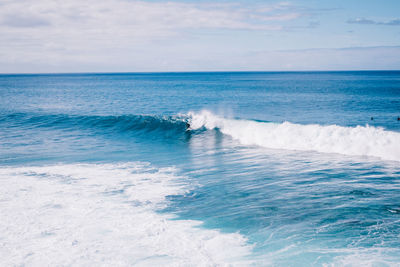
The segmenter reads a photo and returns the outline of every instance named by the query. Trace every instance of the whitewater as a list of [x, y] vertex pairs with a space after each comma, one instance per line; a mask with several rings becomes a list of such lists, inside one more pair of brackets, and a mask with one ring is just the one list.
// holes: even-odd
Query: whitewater
[[251, 263], [245, 260], [251, 250], [244, 237], [238, 234], [223, 234], [217, 231], [200, 229], [201, 222], [192, 220], [174, 220], [172, 215], [155, 213], [167, 204], [165, 199], [167, 195], [181, 194], [188, 190], [186, 178], [176, 176], [173, 168], [157, 169], [145, 163], [127, 163], [125, 164], [80, 164], [34, 167], [0, 168], [0, 180], [2, 184], [0, 191], [0, 231], [3, 235], [0, 242], [2, 255], [0, 265], [5, 266], [19, 265], [42, 266], [76, 265], [81, 266], [93, 265], [108, 266], [112, 265], [123, 266], [153, 266], [157, 265], [170, 266], [222, 266], [230, 264], [242, 265]]
[[188, 113], [189, 120], [191, 128], [195, 130], [203, 127], [210, 130], [217, 129], [223, 133], [239, 141], [244, 145], [256, 145], [268, 148], [307, 151], [314, 151], [326, 153], [337, 153], [346, 155], [367, 156], [377, 157], [386, 160], [400, 161], [400, 133], [369, 126], [346, 127], [334, 125], [320, 125], [316, 124], [304, 125], [287, 122], [279, 123], [251, 121], [252, 120], [229, 119], [216, 115], [209, 111], [204, 110], [198, 113], [194, 112]]

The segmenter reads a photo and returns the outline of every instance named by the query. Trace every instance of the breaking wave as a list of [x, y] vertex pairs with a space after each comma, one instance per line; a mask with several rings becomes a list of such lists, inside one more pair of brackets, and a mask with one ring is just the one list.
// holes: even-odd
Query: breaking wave
[[334, 125], [325, 126], [316, 124], [304, 125], [287, 122], [280, 123], [262, 122], [247, 120], [229, 119], [218, 116], [208, 111], [203, 111], [198, 113], [192, 112], [188, 113], [190, 124], [192, 129], [198, 129], [202, 128], [211, 129], [218, 129], [224, 134], [228, 135], [246, 145], [256, 145], [269, 148], [308, 151], [314, 151], [326, 153], [337, 153], [347, 155], [369, 156], [378, 157], [385, 160], [391, 160], [400, 161], [400, 133], [369, 126], [346, 127]]
[[219, 116], [207, 111], [191, 112], [185, 115], [167, 116], [145, 115], [99, 116], [89, 115], [85, 116], [79, 115], [66, 115], [62, 114], [38, 115], [19, 113], [0, 116], [0, 123], [6, 123], [8, 127], [30, 127], [69, 129], [73, 128], [86, 129], [112, 134], [116, 133], [135, 132], [147, 136], [148, 133], [176, 138], [185, 133], [189, 122], [191, 130], [210, 129], [217, 129], [224, 134], [228, 135], [246, 145], [256, 145], [268, 148], [307, 151], [315, 151], [325, 153], [337, 153], [347, 155], [377, 157], [386, 160], [400, 161], [400, 133], [370, 126], [347, 127], [335, 125], [322, 125], [314, 124], [304, 125], [287, 122], [279, 123], [237, 119], [230, 119]]

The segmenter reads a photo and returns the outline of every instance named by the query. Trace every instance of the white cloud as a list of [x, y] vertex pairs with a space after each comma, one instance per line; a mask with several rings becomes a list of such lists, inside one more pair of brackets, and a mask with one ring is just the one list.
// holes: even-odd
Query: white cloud
[[[314, 28], [318, 23], [306, 25], [303, 18], [302, 23], [290, 24], [317, 11], [301, 7], [297, 7], [285, 2], [274, 4], [258, 4], [248, 5], [228, 2], [220, 3], [149, 2], [128, 0], [71, 0], [67, 1], [55, 0], [3, 0], [0, 4], [0, 72], [70, 72], [93, 71], [153, 71], [218, 70], [286, 70], [323, 69], [355, 69], [361, 66], [368, 68], [399, 68], [400, 62], [395, 58], [400, 58], [400, 48], [378, 48], [346, 50], [327, 49], [323, 50], [279, 51], [269, 48], [266, 52], [248, 53], [252, 50], [263, 49], [256, 40], [263, 40], [264, 44], [268, 44], [268, 37], [260, 34], [267, 31], [283, 35], [288, 34], [287, 29]], [[251, 32], [253, 38], [245, 39]]]
[[347, 23], [352, 24], [373, 25], [377, 25], [394, 26], [400, 26], [400, 19], [394, 19], [387, 21], [376, 21], [371, 19], [361, 18], [357, 18], [355, 19], [349, 19], [347, 22]]
[[122, 0], [67, 0], [5, 0], [0, 3], [0, 62], [2, 66], [2, 71], [7, 71], [7, 66], [30, 65], [38, 65], [57, 66], [64, 63], [94, 65], [118, 58], [123, 62], [127, 56], [131, 60], [139, 58], [147, 53], [157, 54], [157, 50], [162, 49], [164, 43], [173, 42], [178, 49], [180, 41], [194, 37], [189, 32], [200, 33], [206, 31], [274, 31], [283, 29], [282, 22], [294, 20], [302, 15], [297, 12], [293, 12], [291, 4], [285, 3], [270, 5], [247, 6], [243, 4], [225, 3], [219, 4], [207, 3], [153, 2]]
[[399, 69], [400, 65], [400, 46], [379, 46], [375, 47], [359, 47], [337, 48], [292, 50], [270, 51], [263, 51], [257, 52], [247, 55], [247, 59], [252, 62], [252, 66], [264, 70], [382, 70]]
[[[285, 10], [279, 5], [261, 8], [251, 8], [236, 4], [218, 4], [167, 2], [153, 2], [118, 0], [107, 0], [99, 1], [93, 0], [81, 1], [75, 0], [65, 1], [43, 0], [39, 1], [29, 0], [5, 1], [0, 11], [0, 18], [2, 29], [15, 26], [19, 24], [28, 27], [31, 21], [31, 27], [49, 25], [51, 31], [73, 27], [75, 32], [98, 31], [102, 32], [111, 31], [124, 31], [134, 35], [158, 35], [162, 32], [174, 31], [189, 28], [196, 29], [207, 28], [230, 29], [265, 30], [276, 29], [280, 27], [272, 22], [276, 22], [297, 19], [301, 14], [290, 12], [290, 6], [284, 4]], [[273, 14], [274, 10], [279, 10], [280, 14]], [[265, 23], [266, 20], [273, 23]]]
[[11, 27], [33, 27], [48, 26], [51, 24], [47, 20], [43, 18], [30, 15], [18, 14], [14, 14], [10, 15], [5, 15], [0, 22], [0, 24]]

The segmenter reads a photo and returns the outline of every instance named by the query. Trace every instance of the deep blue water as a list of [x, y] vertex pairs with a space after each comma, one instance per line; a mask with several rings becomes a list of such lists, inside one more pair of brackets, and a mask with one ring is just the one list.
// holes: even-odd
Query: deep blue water
[[28, 166], [49, 166], [56, 164], [147, 162], [158, 168], [175, 167], [179, 175], [185, 178], [190, 189], [187, 193], [168, 195], [165, 207], [157, 209], [158, 214], [175, 214], [175, 220], [197, 220], [203, 222], [202, 228], [241, 234], [252, 248], [251, 254], [247, 256], [256, 265], [292, 266], [353, 265], [400, 265], [400, 120], [400, 72], [396, 71], [363, 72], [188, 73], [0, 75], [0, 167], [5, 168]]

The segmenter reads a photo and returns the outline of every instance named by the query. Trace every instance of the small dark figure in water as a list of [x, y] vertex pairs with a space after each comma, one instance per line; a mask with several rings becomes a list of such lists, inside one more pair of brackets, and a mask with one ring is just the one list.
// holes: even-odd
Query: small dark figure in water
[[397, 117], [397, 121], [400, 121], [400, 117]]
[[371, 120], [374, 120], [373, 116], [372, 118], [371, 116]]
[[190, 129], [190, 124], [186, 122], [186, 130]]

